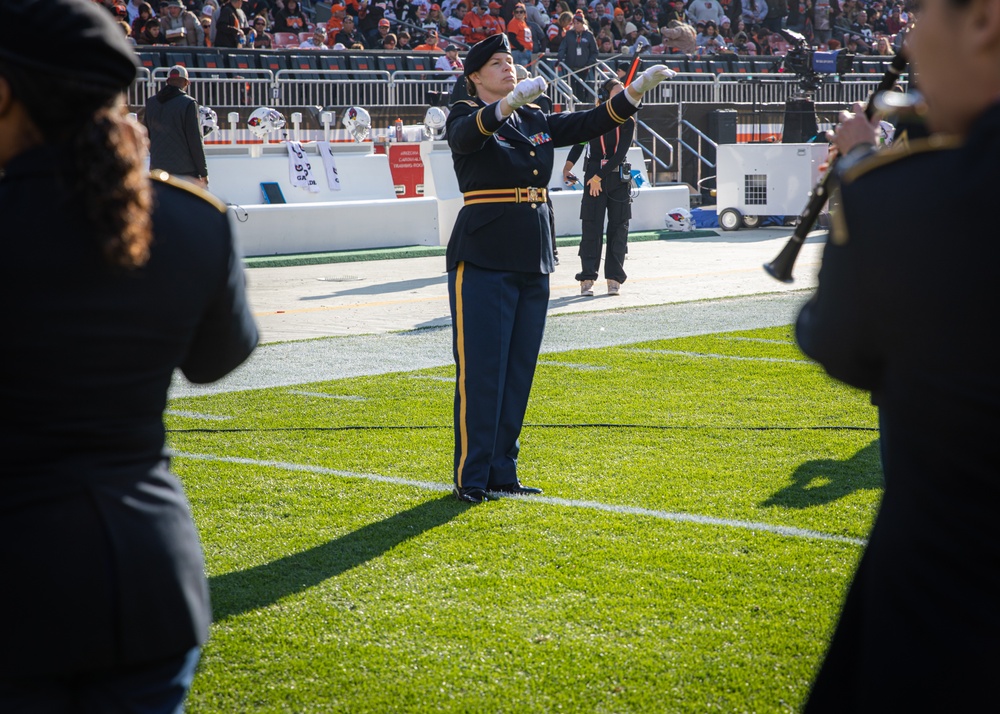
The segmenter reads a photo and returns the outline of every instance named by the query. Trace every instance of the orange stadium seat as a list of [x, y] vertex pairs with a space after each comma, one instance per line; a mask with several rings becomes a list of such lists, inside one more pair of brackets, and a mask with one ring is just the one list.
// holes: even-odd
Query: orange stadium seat
[[275, 49], [288, 48], [293, 48], [298, 47], [300, 43], [300, 39], [298, 34], [291, 32], [275, 32], [273, 35], [273, 46]]
[[259, 56], [260, 68], [276, 72], [281, 70], [288, 69], [287, 56], [278, 52], [274, 54], [262, 54]]

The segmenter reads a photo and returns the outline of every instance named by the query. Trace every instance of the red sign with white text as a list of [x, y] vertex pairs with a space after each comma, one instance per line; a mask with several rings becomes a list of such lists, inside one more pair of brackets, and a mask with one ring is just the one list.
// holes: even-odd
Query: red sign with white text
[[424, 167], [420, 155], [420, 143], [395, 143], [389, 145], [389, 164], [397, 198], [420, 197], [424, 196]]

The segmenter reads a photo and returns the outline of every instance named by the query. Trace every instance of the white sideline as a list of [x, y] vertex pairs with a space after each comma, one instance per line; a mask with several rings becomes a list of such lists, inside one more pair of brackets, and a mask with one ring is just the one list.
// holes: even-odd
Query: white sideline
[[805, 359], [783, 358], [749, 357], [720, 354], [673, 350], [645, 349], [638, 348], [626, 348], [624, 351], [632, 353], [643, 354], [656, 354], [702, 358], [721, 359], [725, 359], [739, 361], [751, 361], [774, 362], [804, 364], [816, 364], [810, 360]]
[[558, 360], [538, 360], [537, 365], [553, 366], [584, 371], [603, 371], [607, 369], [607, 367], [598, 365], [575, 363], [556, 361]]
[[169, 409], [164, 412], [165, 415], [182, 417], [200, 420], [213, 421], [225, 421], [231, 419], [231, 416], [205, 414], [196, 412]]
[[[702, 525], [722, 526], [791, 537], [823, 540], [862, 546], [867, 545], [867, 540], [793, 527], [691, 514], [679, 513], [629, 506], [606, 504], [599, 502], [540, 496], [503, 496], [532, 502], [630, 515], [645, 516], [673, 522], [687, 522]], [[170, 452], [173, 458], [238, 464], [330, 475], [408, 486], [434, 491], [445, 492], [453, 490], [451, 484], [413, 480], [367, 473], [359, 473], [303, 464], [184, 452]]]
[[312, 397], [318, 398], [350, 401], [366, 401], [368, 398], [354, 395], [339, 395], [317, 392], [294, 390], [288, 390], [287, 393], [292, 395]]

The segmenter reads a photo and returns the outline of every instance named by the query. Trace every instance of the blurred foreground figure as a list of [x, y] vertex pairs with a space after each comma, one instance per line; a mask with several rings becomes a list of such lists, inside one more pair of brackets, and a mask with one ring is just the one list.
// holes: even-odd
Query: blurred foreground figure
[[[832, 200], [833, 229], [824, 256], [817, 292], [798, 317], [797, 336], [802, 349], [836, 378], [870, 392], [879, 411], [885, 484], [884, 498], [827, 654], [806, 705], [805, 712], [964, 712], [992, 708], [993, 678], [1000, 664], [1000, 460], [1000, 391], [993, 331], [1000, 304], [996, 283], [1000, 246], [980, 207], [991, 206], [1000, 183], [1000, 0], [924, 0], [905, 49], [927, 101], [931, 138], [873, 154], [878, 120], [868, 122], [859, 110], [844, 114], [834, 140], [843, 157], [840, 195]], [[928, 195], [943, 210], [928, 210]]]
[[246, 359], [257, 343], [257, 331], [245, 301], [242, 267], [234, 251], [225, 207], [194, 186], [157, 171], [152, 180], [145, 170], [145, 130], [126, 117], [119, 95], [135, 79], [134, 53], [104, 7], [85, 0], [27, 0], [5, 4], [0, 29], [0, 212], [5, 253], [0, 263], [0, 299], [5, 307], [4, 370], [0, 379], [0, 563], [4, 574], [0, 610], [7, 614], [0, 665], [0, 712], [178, 712], [187, 693], [211, 617], [201, 546], [181, 486], [169, 470], [162, 416], [172, 375], [177, 366], [196, 383], [219, 379]]

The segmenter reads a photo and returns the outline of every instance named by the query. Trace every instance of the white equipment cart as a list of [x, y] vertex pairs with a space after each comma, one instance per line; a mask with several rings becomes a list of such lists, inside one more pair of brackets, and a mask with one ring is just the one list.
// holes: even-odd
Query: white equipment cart
[[717, 147], [717, 201], [719, 226], [725, 231], [734, 231], [741, 227], [754, 228], [760, 225], [762, 216], [798, 216], [807, 205], [809, 194], [821, 178], [820, 166], [826, 161], [829, 146], [824, 143], [804, 143], [800, 144], [722, 144]]

